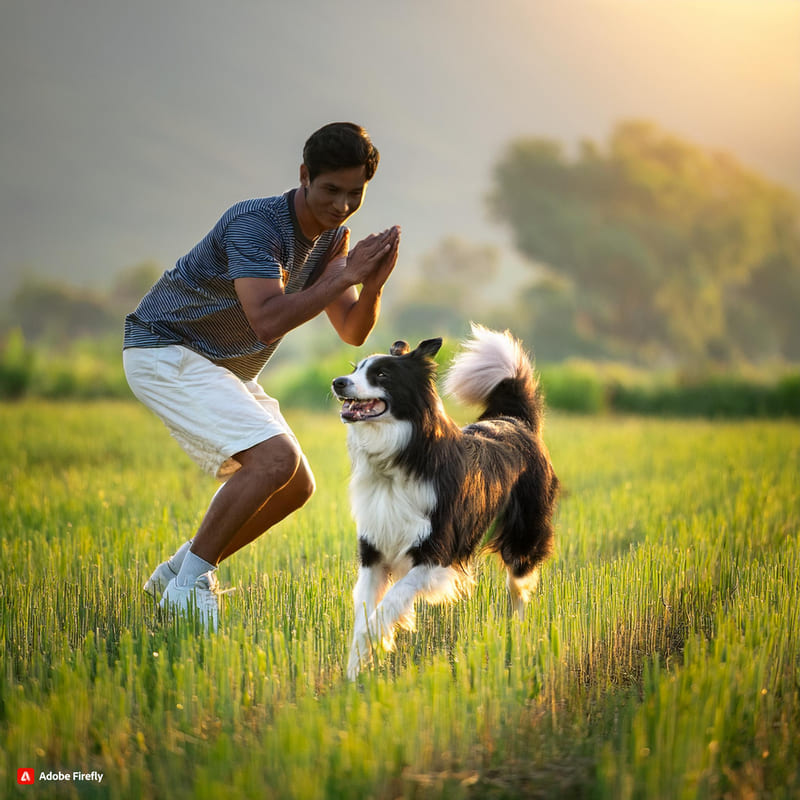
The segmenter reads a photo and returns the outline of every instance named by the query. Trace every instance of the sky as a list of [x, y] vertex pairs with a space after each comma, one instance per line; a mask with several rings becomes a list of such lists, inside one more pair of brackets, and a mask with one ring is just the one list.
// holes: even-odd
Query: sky
[[485, 198], [491, 187], [492, 168], [515, 136], [544, 136], [572, 146], [584, 138], [602, 142], [621, 119], [645, 118], [698, 145], [727, 152], [769, 178], [800, 191], [800, 2], [796, 0], [529, 0], [408, 0], [404, 2], [232, 0], [222, 3], [205, 0], [0, 0], [0, 298], [28, 275], [50, 276], [71, 284], [107, 287], [119, 271], [150, 259], [168, 268], [204, 235], [228, 206], [247, 197], [277, 195], [297, 184], [303, 142], [312, 131], [331, 120], [353, 120], [367, 127], [383, 158], [352, 226], [354, 240], [396, 223], [403, 226], [399, 275], [411, 275], [422, 257], [447, 236], [499, 246], [508, 269], [519, 269], [505, 229], [487, 216]]

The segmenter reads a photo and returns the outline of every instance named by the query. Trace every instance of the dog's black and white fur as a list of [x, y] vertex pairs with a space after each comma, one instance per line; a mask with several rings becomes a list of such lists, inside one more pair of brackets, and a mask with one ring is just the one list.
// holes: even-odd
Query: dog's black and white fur
[[483, 544], [500, 556], [507, 570], [507, 584], [515, 611], [521, 615], [538, 581], [538, 565], [552, 552], [552, 519], [559, 485], [542, 438], [542, 401], [531, 363], [513, 336], [473, 325], [472, 336], [454, 360], [446, 379], [445, 391], [464, 402], [484, 406], [479, 420], [461, 429], [446, 413], [435, 388], [436, 355], [443, 340], [427, 339], [411, 352], [405, 342], [396, 342], [389, 355], [372, 355], [361, 361], [350, 375], [334, 379], [333, 392], [342, 403], [341, 418], [348, 424], [347, 441], [352, 464], [351, 501], [358, 534], [361, 566], [354, 592], [355, 626], [347, 673], [352, 680], [371, 655], [371, 640], [391, 649], [397, 627], [414, 628], [414, 600], [421, 596], [433, 603], [451, 600], [470, 589], [470, 563]]

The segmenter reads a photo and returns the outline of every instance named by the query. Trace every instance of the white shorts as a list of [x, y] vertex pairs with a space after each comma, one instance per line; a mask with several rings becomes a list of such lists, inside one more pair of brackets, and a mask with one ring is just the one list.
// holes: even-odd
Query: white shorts
[[296, 438], [281, 413], [278, 401], [266, 394], [257, 381], [243, 382], [227, 369], [216, 365], [204, 357], [182, 346], [171, 345], [157, 348], [128, 348], [123, 351], [123, 365], [128, 382], [135, 396], [162, 419], [172, 435], [186, 452], [203, 470], [223, 481], [242, 466], [232, 456], [277, 435], [286, 434], [299, 446]]

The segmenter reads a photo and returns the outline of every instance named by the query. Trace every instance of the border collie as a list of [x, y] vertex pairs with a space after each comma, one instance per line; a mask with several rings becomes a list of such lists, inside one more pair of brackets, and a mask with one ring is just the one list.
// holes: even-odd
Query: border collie
[[482, 547], [497, 553], [505, 566], [512, 608], [520, 617], [538, 581], [538, 566], [552, 551], [553, 535], [552, 520], [559, 484], [542, 437], [543, 402], [532, 367], [519, 342], [509, 335], [473, 325], [472, 335], [455, 358], [446, 377], [445, 390], [460, 401], [485, 408], [477, 421], [461, 429], [446, 413], [435, 386], [436, 362], [432, 359], [442, 345], [441, 338], [425, 340], [412, 351], [404, 341], [395, 342], [388, 355], [372, 355], [359, 362], [352, 373], [332, 380], [333, 393], [342, 403], [341, 418], [348, 425], [347, 443], [352, 465], [350, 496], [358, 533], [360, 568], [354, 591], [355, 626], [347, 673], [352, 680], [371, 656], [373, 642], [391, 650], [396, 628], [414, 629], [414, 602], [420, 596], [433, 603], [449, 601], [467, 593], [472, 583], [470, 565]]

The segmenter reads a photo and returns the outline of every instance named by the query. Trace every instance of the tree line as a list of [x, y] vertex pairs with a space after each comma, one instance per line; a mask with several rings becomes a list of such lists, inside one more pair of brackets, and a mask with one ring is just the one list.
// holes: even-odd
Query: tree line
[[529, 321], [525, 332], [534, 342], [553, 341], [556, 356], [570, 352], [651, 361], [734, 361], [800, 357], [800, 202], [791, 192], [746, 169], [729, 156], [704, 150], [643, 121], [619, 123], [604, 145], [586, 140], [575, 157], [569, 158], [559, 143], [543, 139], [522, 139], [512, 142], [495, 168], [489, 204], [495, 218], [510, 228], [517, 248], [531, 260], [545, 266], [549, 279], [534, 285], [520, 298], [516, 315]]
[[458, 333], [465, 319], [482, 309], [482, 322], [511, 328], [536, 350], [538, 360], [557, 361], [572, 357], [618, 360], [647, 365], [724, 364], [800, 359], [800, 201], [792, 192], [743, 167], [729, 155], [708, 151], [644, 121], [621, 122], [604, 142], [584, 141], [571, 156], [557, 140], [524, 137], [511, 142], [495, 166], [486, 203], [493, 218], [510, 231], [514, 244], [530, 266], [530, 280], [491, 311], [481, 302], [497, 273], [497, 252], [456, 240], [446, 240], [426, 258], [423, 273], [396, 311], [399, 322]]

